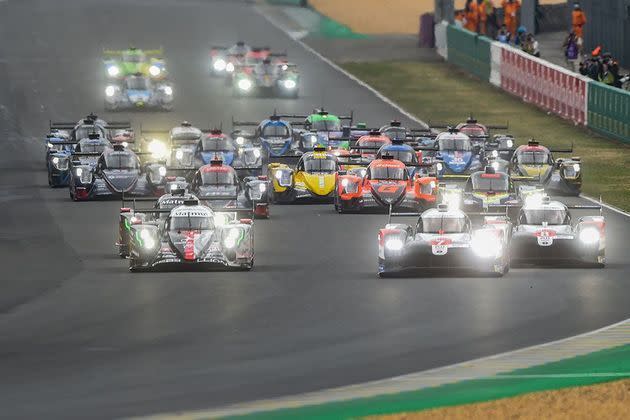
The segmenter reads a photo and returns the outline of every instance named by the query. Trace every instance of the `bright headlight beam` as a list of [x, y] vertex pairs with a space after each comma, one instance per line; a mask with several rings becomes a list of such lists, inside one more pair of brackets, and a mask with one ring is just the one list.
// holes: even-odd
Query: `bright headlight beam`
[[595, 228], [591, 227], [588, 227], [580, 231], [579, 236], [580, 241], [588, 245], [597, 243], [600, 239], [600, 235], [599, 231]]
[[160, 166], [158, 170], [159, 173], [161, 177], [164, 177], [166, 175], [167, 171], [166, 167], [162, 166]]
[[226, 66], [226, 62], [222, 59], [219, 59], [215, 61], [213, 67], [216, 71], [221, 71], [225, 70]]
[[250, 90], [252, 86], [252, 82], [248, 79], [242, 79], [238, 81], [238, 86], [240, 90], [246, 91]]
[[233, 63], [227, 63], [226, 67], [225, 65], [225, 70], [230, 73], [234, 71], [235, 68]]
[[474, 253], [478, 256], [482, 258], [489, 258], [496, 257], [500, 254], [501, 250], [501, 245], [496, 235], [486, 232], [478, 232], [473, 236], [471, 244], [472, 249]]
[[107, 68], [108, 75], [111, 77], [116, 77], [120, 72], [119, 68], [117, 66], [113, 65]]
[[257, 187], [259, 187], [259, 191], [261, 192], [265, 192], [266, 190], [266, 184], [262, 183]]
[[237, 136], [235, 140], [238, 145], [243, 145], [245, 141], [244, 137], [240, 136]]
[[342, 179], [341, 183], [343, 187], [347, 187], [347, 186], [349, 182], [347, 178], [343, 178], [345, 179]]
[[149, 68], [149, 72], [151, 76], [155, 77], [159, 75], [161, 72], [161, 68], [155, 65], [151, 65]]
[[173, 94], [173, 90], [171, 86], [165, 86], [164, 89], [164, 93], [169, 96], [171, 96]]
[[214, 224], [217, 226], [222, 226], [226, 224], [227, 222], [227, 216], [223, 214], [218, 213], [214, 215]]
[[579, 172], [580, 170], [580, 164], [576, 164], [578, 163], [574, 164], [573, 163], [573, 168], [575, 172]]
[[398, 251], [402, 250], [403, 246], [404, 245], [402, 240], [396, 238], [394, 239], [390, 239], [385, 242], [385, 247], [389, 250], [394, 251]]
[[175, 154], [176, 159], [181, 160], [183, 157], [183, 151], [181, 150], [177, 150]]
[[284, 81], [283, 84], [286, 89], [294, 89], [297, 85], [295, 81], [290, 79]]
[[105, 88], [105, 92], [106, 96], [110, 97], [114, 96], [115, 92], [116, 92], [116, 88], [115, 87], [110, 85]]
[[79, 177], [81, 177], [83, 172], [83, 169], [79, 167], [79, 168], [76, 169], [76, 175]]
[[256, 158], [259, 158], [261, 155], [261, 151], [259, 149], [255, 149], [254, 148], [253, 153]]
[[153, 157], [157, 159], [162, 158], [166, 156], [168, 152], [167, 146], [161, 141], [157, 140], [154, 140], [149, 143], [148, 147], [148, 151], [152, 154]]

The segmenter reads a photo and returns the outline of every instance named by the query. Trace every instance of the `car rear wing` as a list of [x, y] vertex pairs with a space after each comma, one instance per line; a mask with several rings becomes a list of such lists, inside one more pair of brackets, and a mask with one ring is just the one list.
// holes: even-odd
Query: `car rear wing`
[[47, 142], [53, 145], [77, 145], [78, 143], [79, 142], [73, 141], [60, 141], [62, 142], [56, 141], [49, 141]]
[[100, 152], [73, 152], [72, 151], [71, 156], [100, 156], [103, 154]]

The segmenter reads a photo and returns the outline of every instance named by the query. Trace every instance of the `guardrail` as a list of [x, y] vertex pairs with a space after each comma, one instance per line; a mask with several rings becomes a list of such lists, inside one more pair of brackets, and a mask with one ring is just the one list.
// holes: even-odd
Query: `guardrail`
[[458, 27], [442, 22], [435, 26], [435, 35], [437, 52], [450, 62], [508, 92], [547, 111], [604, 134], [626, 142], [630, 142], [630, 92], [610, 87], [526, 53], [521, 50]]

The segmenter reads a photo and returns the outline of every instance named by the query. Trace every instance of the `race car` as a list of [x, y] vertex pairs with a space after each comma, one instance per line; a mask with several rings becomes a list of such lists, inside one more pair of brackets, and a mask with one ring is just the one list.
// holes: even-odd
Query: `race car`
[[155, 82], [139, 73], [125, 77], [120, 83], [110, 83], [105, 89], [105, 93], [104, 106], [107, 111], [117, 111], [125, 109], [157, 109], [167, 111], [172, 111], [173, 93], [173, 89], [170, 83], [166, 81], [161, 81]]
[[490, 138], [490, 129], [499, 129], [508, 130], [508, 125], [486, 125], [479, 123], [472, 115], [467, 118], [468, 119], [464, 122], [456, 124], [431, 124], [430, 128], [439, 128], [446, 129], [453, 127], [460, 132], [467, 135], [471, 140], [473, 146], [484, 147], [484, 143]]
[[357, 143], [349, 145], [351, 153], [355, 153], [361, 157], [364, 161], [369, 162], [375, 159], [378, 151], [384, 146], [393, 144], [391, 140], [388, 136], [383, 135], [378, 131], [371, 131], [369, 134], [362, 136], [355, 142]]
[[69, 185], [70, 198], [75, 201], [80, 201], [127, 196], [151, 196], [164, 194], [164, 187], [166, 168], [163, 164], [155, 162], [141, 165], [137, 154], [122, 145], [114, 145], [112, 149], [106, 148], [99, 157], [96, 164], [73, 163]]
[[540, 201], [527, 203], [522, 207], [512, 235], [511, 258], [517, 264], [528, 263], [535, 264], [556, 263], [573, 266], [580, 264], [604, 268], [606, 243], [605, 220], [602, 215], [581, 217], [575, 221], [568, 210], [586, 210], [590, 209], [601, 210], [600, 206], [579, 205], [575, 206], [569, 206], [545, 196]]
[[260, 175], [262, 172], [262, 154], [261, 147], [256, 147], [250, 142], [246, 142], [244, 138], [240, 143], [231, 137], [225, 134], [219, 129], [214, 129], [203, 136], [198, 145], [196, 152], [196, 158], [200, 162], [200, 166], [211, 163], [211, 161], [219, 159], [225, 164], [233, 167], [239, 175]]
[[52, 187], [67, 186], [69, 179], [69, 158], [77, 142], [69, 141], [69, 134], [67, 131], [53, 129], [51, 133], [46, 135], [45, 142], [45, 153], [46, 167], [48, 175], [48, 184]]
[[71, 142], [77, 142], [82, 139], [87, 138], [90, 134], [99, 133], [103, 138], [111, 139], [112, 133], [118, 130], [127, 130], [131, 129], [131, 123], [126, 121], [115, 121], [107, 122], [91, 112], [90, 114], [76, 122], [57, 122], [49, 121], [49, 127], [51, 133], [62, 131], [67, 133], [67, 140]]
[[205, 204], [213, 208], [231, 209], [235, 218], [237, 212], [246, 213], [249, 217], [262, 218], [269, 218], [268, 180], [266, 176], [246, 177], [240, 180], [234, 168], [226, 164], [221, 160], [216, 158], [208, 164], [201, 167], [194, 175], [191, 185], [191, 191]]
[[[444, 132], [437, 135], [435, 144], [438, 152], [434, 155], [437, 161], [436, 166], [437, 173], [439, 177], [447, 177], [450, 175], [459, 175], [472, 173], [482, 168], [482, 164], [481, 149], [473, 147], [471, 140], [468, 136], [454, 129]], [[420, 149], [425, 151], [425, 148]]]
[[412, 177], [416, 174], [428, 175], [430, 173], [434, 172], [434, 165], [424, 161], [423, 152], [420, 150], [416, 151], [413, 146], [399, 139], [393, 139], [390, 145], [386, 143], [379, 148], [374, 159], [380, 159], [386, 155], [393, 156], [393, 158], [404, 163], [407, 168], [410, 177]]
[[204, 269], [219, 270], [223, 269], [250, 270], [254, 263], [254, 239], [251, 219], [238, 219], [226, 224], [217, 224], [214, 210], [194, 200], [185, 200], [183, 205], [168, 210], [168, 216], [163, 223], [147, 222], [131, 225], [129, 248], [129, 270], [133, 272], [152, 270]]
[[122, 80], [127, 77], [136, 74], [140, 74], [155, 80], [162, 80], [167, 77], [167, 73], [165, 63], [162, 57], [163, 53], [162, 49], [154, 50], [143, 50], [132, 46], [125, 50], [104, 50], [104, 66], [107, 78], [111, 80]]
[[[196, 196], [187, 190], [185, 180], [174, 180], [167, 182], [166, 193], [159, 198], [147, 197], [142, 197], [130, 199], [122, 197], [119, 220], [119, 234], [116, 246], [120, 257], [125, 258], [129, 256], [131, 238], [130, 234], [133, 225], [151, 222], [158, 224], [165, 221], [168, 216], [168, 211], [178, 206], [182, 205], [189, 200], [198, 200]], [[136, 208], [136, 203], [150, 202], [154, 206], [143, 210]], [[132, 207], [124, 207], [127, 203], [132, 204]]]
[[338, 175], [334, 205], [336, 210], [340, 213], [365, 211], [370, 210], [380, 210], [387, 211], [393, 208], [398, 210], [402, 209], [410, 211], [420, 211], [432, 206], [436, 203], [437, 187], [437, 178], [431, 177], [410, 176], [405, 163], [394, 159], [394, 156], [386, 154], [371, 162], [368, 166], [364, 176], [358, 176], [354, 170], [350, 174]]
[[404, 127], [400, 121], [396, 120], [392, 120], [389, 124], [380, 127], [378, 131], [383, 135], [389, 137], [392, 141], [397, 140], [403, 141], [407, 141], [416, 139], [419, 135], [431, 135], [431, 132], [429, 128], [410, 128]]
[[274, 203], [319, 202], [331, 203], [334, 201], [336, 180], [338, 167], [337, 158], [331, 153], [327, 152], [325, 147], [317, 146], [310, 152], [303, 153], [294, 169], [284, 163], [272, 163], [268, 165], [268, 177], [272, 183], [272, 199]]
[[[238, 143], [240, 136], [242, 139], [242, 143], [246, 143], [248, 139], [252, 139], [256, 143], [261, 144], [263, 156], [267, 159], [285, 156], [291, 156], [298, 157], [302, 154], [306, 147], [310, 146], [309, 150], [318, 143], [309, 141], [304, 143], [301, 139], [302, 130], [294, 128], [294, 123], [285, 118], [285, 115], [277, 114], [274, 110], [274, 114], [261, 122], [243, 121], [238, 121], [232, 120], [232, 125], [235, 131], [235, 137]], [[251, 126], [256, 128], [253, 134], [245, 133], [237, 128], [247, 126]]]
[[527, 176], [536, 178], [536, 183], [542, 184], [548, 192], [552, 192], [557, 194], [578, 196], [581, 192], [582, 180], [581, 159], [578, 157], [572, 157], [569, 159], [554, 159], [552, 153], [572, 153], [572, 147], [569, 149], [553, 149], [543, 146], [538, 142], [534, 140], [530, 140], [527, 145], [519, 146], [515, 151], [510, 163], [509, 170], [511, 175], [518, 176]]
[[291, 98], [296, 99], [299, 94], [299, 89], [300, 75], [296, 65], [286, 62], [273, 62], [270, 58], [266, 58], [262, 62], [252, 65], [236, 65], [232, 79], [233, 94], [237, 97], [248, 96], [267, 96]]
[[[510, 240], [512, 225], [507, 217], [496, 215], [487, 215], [480, 228], [474, 228], [468, 215], [459, 209], [450, 209], [446, 204], [440, 204], [435, 208], [426, 210], [419, 217], [415, 226], [401, 223], [389, 223], [378, 234], [378, 273], [381, 278], [397, 274], [413, 274], [424, 276], [437, 271], [451, 271], [456, 270], [468, 273], [478, 273], [496, 276], [504, 276], [510, 269]], [[413, 213], [391, 213], [389, 218], [396, 216], [418, 216]]]
[[150, 153], [154, 159], [165, 159], [169, 170], [173, 171], [186, 170], [194, 171], [200, 166], [196, 160], [196, 154], [199, 143], [203, 135], [203, 130], [195, 127], [188, 121], [184, 121], [179, 124], [168, 131], [145, 129], [141, 129], [142, 141], [141, 151]]
[[217, 46], [212, 46], [210, 53], [210, 74], [217, 76], [229, 76], [235, 71], [236, 66], [251, 63], [267, 58], [271, 52], [270, 47], [252, 47], [241, 41], [239, 41], [231, 47]]

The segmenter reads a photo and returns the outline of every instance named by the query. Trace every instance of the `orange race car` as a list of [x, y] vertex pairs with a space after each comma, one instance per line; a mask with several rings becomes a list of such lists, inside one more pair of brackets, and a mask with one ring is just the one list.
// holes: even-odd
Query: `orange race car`
[[384, 155], [379, 159], [373, 160], [366, 168], [354, 168], [345, 173], [338, 174], [334, 204], [337, 212], [386, 211], [393, 209], [403, 209], [415, 212], [435, 206], [438, 188], [438, 181], [436, 177], [418, 175], [410, 177], [406, 166], [403, 162], [396, 160], [390, 155]]

